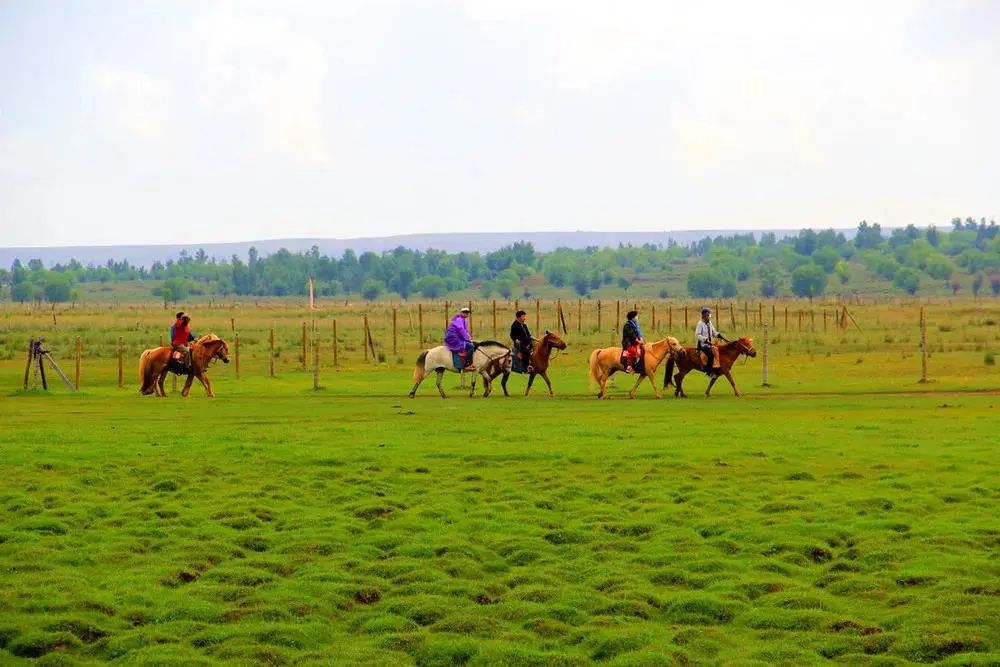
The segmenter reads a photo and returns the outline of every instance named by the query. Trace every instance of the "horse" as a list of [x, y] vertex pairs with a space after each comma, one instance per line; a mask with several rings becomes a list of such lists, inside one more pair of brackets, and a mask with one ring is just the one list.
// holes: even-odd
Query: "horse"
[[[629, 392], [629, 397], [634, 399], [636, 390], [644, 378], [648, 378], [653, 388], [657, 399], [662, 397], [653, 377], [657, 367], [665, 357], [670, 356], [682, 348], [678, 340], [671, 335], [666, 338], [644, 346], [643, 372], [637, 376], [635, 384]], [[599, 382], [600, 388], [597, 398], [608, 398], [606, 388], [608, 378], [616, 372], [625, 370], [620, 361], [623, 348], [617, 346], [593, 350], [589, 358], [591, 380]]]
[[[512, 351], [506, 346], [496, 341], [487, 340], [474, 343], [475, 347], [472, 358], [473, 368], [467, 371], [474, 373], [471, 384], [470, 397], [474, 396], [477, 376], [483, 377], [484, 398], [488, 398], [492, 391], [492, 382], [498, 375], [503, 374], [502, 387], [505, 395], [509, 396], [506, 387], [506, 381], [511, 371]], [[431, 370], [437, 371], [436, 386], [442, 398], [447, 398], [441, 385], [445, 370], [458, 373], [466, 372], [466, 369], [455, 369], [452, 351], [442, 345], [421, 352], [417, 359], [413, 375], [414, 384], [409, 394], [409, 398], [414, 398], [418, 388]]]
[[[675, 364], [678, 371], [673, 377], [675, 383], [675, 396], [687, 397], [682, 387], [683, 378], [689, 371], [702, 369], [701, 353], [697, 348], [689, 347], [683, 349], [671, 357], [665, 368], [663, 386], [664, 390], [671, 385], [671, 377]], [[720, 366], [719, 370], [728, 380], [733, 388], [735, 394], [738, 398], [740, 394], [736, 386], [731, 373], [732, 365], [740, 355], [745, 354], [749, 357], [756, 357], [756, 352], [753, 346], [752, 338], [744, 337], [718, 346], [718, 353]], [[709, 397], [712, 387], [719, 376], [714, 374], [710, 379], [705, 395]]]
[[[194, 378], [197, 377], [205, 388], [208, 397], [214, 397], [210, 382], [206, 374], [210, 362], [217, 358], [229, 364], [228, 345], [224, 340], [213, 334], [207, 334], [199, 338], [191, 344], [191, 368], [181, 394], [185, 398], [189, 393]], [[144, 395], [155, 394], [161, 397], [165, 397], [164, 381], [168, 371], [172, 347], [162, 346], [145, 350], [140, 357], [139, 365], [140, 393]]]
[[[550, 356], [553, 348], [563, 350], [568, 346], [557, 334], [546, 330], [545, 335], [533, 348], [529, 363], [532, 371], [526, 371], [529, 375], [525, 396], [529, 394], [531, 387], [536, 375], [540, 375], [547, 384], [550, 396], [555, 396], [547, 373]], [[502, 381], [502, 386], [505, 392], [508, 375], [505, 375]]]

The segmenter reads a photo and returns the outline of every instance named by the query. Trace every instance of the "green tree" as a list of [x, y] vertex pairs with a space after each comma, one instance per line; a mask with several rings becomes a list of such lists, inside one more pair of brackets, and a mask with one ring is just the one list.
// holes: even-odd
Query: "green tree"
[[361, 290], [361, 294], [364, 299], [368, 301], [372, 301], [376, 300], [384, 288], [384, 284], [380, 281], [373, 278], [368, 278], [363, 284]]
[[827, 282], [827, 276], [825, 271], [819, 266], [813, 263], [800, 266], [791, 273], [791, 290], [796, 296], [803, 297], [814, 297], [819, 296], [824, 292]]
[[847, 283], [849, 281], [850, 275], [848, 264], [842, 260], [837, 263], [834, 271], [839, 280], [842, 285]]
[[812, 259], [828, 274], [833, 272], [840, 258], [839, 254], [835, 248], [831, 246], [825, 246], [816, 250], [812, 255]]
[[69, 301], [73, 298], [73, 291], [69, 279], [64, 275], [50, 272], [43, 287], [43, 291], [46, 301], [53, 303], [61, 303]]
[[425, 298], [432, 299], [436, 299], [445, 293], [447, 289], [447, 285], [444, 279], [436, 275], [425, 275], [418, 280], [416, 284], [416, 288]]
[[769, 261], [760, 265], [758, 272], [761, 284], [761, 295], [769, 298], [777, 296], [783, 285], [780, 268], [775, 261]]
[[897, 287], [904, 290], [910, 294], [915, 294], [919, 287], [920, 275], [917, 270], [910, 267], [902, 267], [896, 273], [893, 279], [893, 284]]
[[697, 297], [708, 297], [717, 295], [721, 286], [718, 275], [713, 270], [706, 268], [699, 268], [691, 271], [688, 276], [687, 283], [687, 288], [690, 295]]

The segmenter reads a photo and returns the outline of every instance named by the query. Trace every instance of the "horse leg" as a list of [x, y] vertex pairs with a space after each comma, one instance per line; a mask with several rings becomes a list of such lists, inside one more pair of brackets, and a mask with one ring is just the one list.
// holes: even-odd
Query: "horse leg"
[[482, 375], [483, 379], [484, 394], [483, 398], [488, 398], [492, 391], [492, 381], [487, 374]]
[[436, 370], [436, 386], [442, 398], [448, 398], [442, 388], [442, 382], [444, 374], [444, 369], [440, 368]]
[[554, 396], [554, 392], [550, 380], [547, 375], [547, 372], [541, 372], [541, 376], [546, 383], [547, 387], [548, 387], [550, 396]]
[[709, 383], [706, 389], [705, 395], [710, 397], [710, 392], [714, 384], [717, 380], [719, 376], [714, 374], [711, 378]]
[[196, 377], [201, 383], [205, 389], [207, 397], [212, 398], [214, 396], [209, 379], [203, 373], [199, 373]]
[[189, 373], [186, 380], [183, 388], [181, 394], [182, 397], [188, 397], [193, 382], [194, 376], [192, 373]]
[[506, 387], [508, 378], [509, 380], [510, 373], [505, 371], [503, 374], [503, 378], [501, 383], [505, 396], [510, 397]]
[[629, 398], [634, 400], [636, 393], [637, 389], [643, 380], [645, 376], [640, 375], [636, 379], [636, 381], [632, 388], [629, 392]]
[[598, 381], [599, 383], [599, 392], [597, 396], [598, 399], [606, 398], [607, 375], [602, 374]]
[[153, 384], [154, 392], [156, 396], [161, 397], [165, 397], [166, 395], [164, 387], [164, 381], [168, 372], [165, 367], [164, 370], [154, 379]]
[[[470, 398], [474, 396], [476, 386], [476, 382], [478, 377], [478, 373], [473, 373], [470, 385], [470, 395], [469, 393]], [[485, 385], [485, 377], [484, 379], [484, 387]]]
[[740, 397], [741, 395], [736, 386], [730, 371], [732, 370], [728, 369], [723, 372], [725, 376], [731, 385], [734, 391], [735, 397]]
[[646, 376], [653, 387], [655, 396], [658, 399], [662, 398], [661, 392], [657, 386], [652, 374]]
[[536, 375], [535, 373], [530, 373], [528, 383], [526, 388], [525, 395], [526, 397], [529, 393]]
[[421, 373], [420, 379], [416, 380], [409, 394], [409, 398], [414, 398], [417, 390], [420, 385], [426, 377], [426, 369]]
[[683, 391], [682, 384], [685, 373], [679, 371], [675, 376], [675, 397], [687, 398], [687, 394]]

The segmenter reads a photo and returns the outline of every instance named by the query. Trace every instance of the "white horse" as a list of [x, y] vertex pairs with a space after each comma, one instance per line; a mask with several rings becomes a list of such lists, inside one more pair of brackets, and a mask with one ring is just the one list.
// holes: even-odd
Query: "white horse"
[[[511, 372], [512, 354], [510, 348], [496, 341], [482, 341], [476, 343], [472, 358], [473, 368], [467, 371], [474, 373], [471, 384], [470, 397], [474, 395], [477, 375], [483, 378], [484, 398], [488, 397], [492, 391], [492, 380], [502, 374], [504, 379], [503, 385]], [[436, 385], [442, 398], [448, 398], [441, 386], [445, 371], [458, 372], [466, 372], [455, 368], [452, 352], [445, 346], [441, 345], [422, 352], [417, 359], [413, 376], [414, 384], [408, 396], [413, 398], [419, 386], [432, 370], [437, 374]], [[504, 387], [504, 395], [509, 395]]]

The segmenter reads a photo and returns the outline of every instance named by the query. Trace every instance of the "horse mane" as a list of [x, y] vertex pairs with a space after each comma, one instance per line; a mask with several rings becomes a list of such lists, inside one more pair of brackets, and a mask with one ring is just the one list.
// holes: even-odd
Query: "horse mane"
[[208, 333], [197, 338], [194, 342], [196, 344], [204, 345], [208, 343], [220, 341], [222, 340], [220, 337], [213, 333]]
[[498, 341], [492, 340], [483, 340], [476, 343], [477, 347], [488, 346], [492, 345], [493, 346], [498, 346], [506, 349], [510, 349], [506, 345]]

